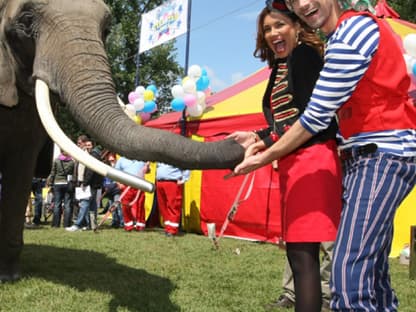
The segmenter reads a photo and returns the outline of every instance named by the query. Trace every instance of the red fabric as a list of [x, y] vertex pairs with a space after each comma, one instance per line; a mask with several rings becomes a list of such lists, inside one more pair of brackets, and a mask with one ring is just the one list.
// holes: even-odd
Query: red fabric
[[138, 190], [131, 187], [129, 190], [121, 200], [124, 222], [127, 226], [133, 223], [136, 224], [136, 228], [140, 230], [145, 227], [145, 211], [144, 206], [145, 196], [144, 192], [140, 192], [138, 199], [131, 206], [129, 205], [136, 197]]
[[379, 0], [376, 6], [375, 7], [376, 15], [377, 17], [392, 18], [400, 18], [399, 14], [392, 8], [387, 4], [385, 0]]
[[158, 208], [161, 216], [162, 216], [165, 230], [165, 232], [175, 235], [178, 233], [181, 217], [182, 208], [182, 204], [183, 184], [179, 184], [175, 181], [156, 181], [156, 191]]
[[289, 242], [311, 242], [334, 241], [339, 223], [342, 204], [342, 178], [340, 162], [338, 156], [336, 142], [331, 140], [325, 143], [317, 144], [297, 151], [279, 160], [279, 170], [281, 191], [282, 223], [283, 240]]
[[[380, 40], [379, 47], [373, 58], [371, 63], [368, 69], [358, 84], [352, 95], [349, 99], [338, 111], [340, 133], [346, 138], [359, 133], [398, 129], [411, 129], [416, 127], [416, 111], [412, 101], [409, 97], [408, 92], [410, 85], [410, 78], [407, 72], [406, 65], [403, 57], [395, 58], [391, 55], [401, 55], [400, 47], [396, 43], [395, 39], [385, 21], [377, 19], [372, 15], [362, 12], [348, 11], [342, 15], [338, 21], [338, 25], [344, 20], [355, 15], [365, 15], [372, 16], [378, 24], [380, 31]], [[371, 93], [371, 97], [367, 96]]]

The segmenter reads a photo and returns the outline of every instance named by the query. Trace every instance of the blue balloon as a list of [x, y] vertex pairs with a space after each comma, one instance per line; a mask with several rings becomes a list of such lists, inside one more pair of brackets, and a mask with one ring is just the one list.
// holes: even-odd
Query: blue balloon
[[412, 73], [415, 77], [416, 75], [416, 62], [415, 62], [412, 68]]
[[184, 100], [181, 98], [174, 98], [171, 102], [171, 108], [175, 111], [182, 111], [186, 108]]
[[148, 113], [149, 113], [153, 112], [156, 108], [156, 103], [153, 101], [145, 101], [144, 108], [143, 107], [143, 112]]
[[157, 88], [156, 86], [152, 84], [152, 85], [147, 86], [146, 89], [147, 90], [149, 90], [153, 92], [156, 97], [157, 92]]
[[207, 70], [206, 69], [202, 69], [201, 72], [201, 76], [208, 76]]
[[197, 80], [196, 85], [197, 91], [203, 91], [207, 89], [209, 85], [210, 82], [208, 77], [206, 76], [202, 76]]

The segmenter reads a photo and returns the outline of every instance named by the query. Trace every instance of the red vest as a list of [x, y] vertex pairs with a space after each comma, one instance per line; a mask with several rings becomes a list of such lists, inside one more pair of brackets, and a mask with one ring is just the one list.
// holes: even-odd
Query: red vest
[[410, 78], [408, 74], [402, 52], [396, 42], [391, 29], [387, 26], [385, 21], [378, 19], [367, 13], [361, 12], [347, 11], [339, 19], [337, 26], [343, 21], [354, 15], [364, 14], [374, 18], [378, 25], [380, 33], [379, 46], [372, 60], [368, 69], [358, 84], [350, 99], [338, 110], [339, 124], [340, 131], [343, 137], [347, 138], [358, 133], [388, 130], [411, 129], [416, 129], [416, 109], [408, 94], [408, 89], [410, 85]]

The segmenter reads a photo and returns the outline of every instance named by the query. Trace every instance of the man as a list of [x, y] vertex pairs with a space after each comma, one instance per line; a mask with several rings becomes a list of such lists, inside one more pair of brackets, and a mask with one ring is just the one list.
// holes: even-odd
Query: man
[[287, 3], [298, 16], [313, 28], [318, 28], [328, 36], [325, 64], [308, 105], [300, 120], [268, 150], [258, 154], [261, 145], [255, 143], [246, 152], [246, 159], [234, 169], [235, 174], [244, 174], [283, 157], [300, 146], [304, 142], [327, 127], [336, 112], [339, 119], [341, 156], [344, 162], [345, 172], [343, 182], [344, 192], [343, 199], [344, 204], [334, 252], [331, 285], [332, 294], [331, 309], [337, 311], [397, 311], [398, 302], [389, 282], [388, 259], [392, 240], [394, 215], [397, 208], [416, 184], [416, 110], [407, 92], [410, 82], [404, 59], [400, 57], [402, 53], [394, 36], [384, 22], [365, 12], [342, 11], [336, 0], [287, 0]]
[[[99, 189], [101, 189], [103, 182], [103, 177], [90, 169], [82, 166], [83, 165], [79, 163], [77, 181], [80, 186], [85, 193], [89, 190], [89, 196], [79, 198], [79, 210], [77, 218], [73, 226], [65, 228], [68, 231], [73, 232], [81, 230], [85, 225], [85, 228], [94, 230], [97, 225], [97, 193]], [[93, 148], [93, 144], [91, 140], [84, 143], [84, 151], [89, 152], [95, 159], [100, 159], [101, 151], [97, 148]]]
[[178, 234], [181, 217], [183, 192], [183, 185], [189, 178], [189, 170], [183, 170], [164, 163], [157, 163], [156, 176], [156, 191], [158, 208], [163, 220], [165, 235], [169, 237]]
[[[145, 196], [144, 192], [131, 187], [126, 191], [127, 185], [119, 184], [119, 187], [122, 192], [127, 191], [126, 192], [121, 200], [122, 206], [122, 211], [124, 222], [124, 230], [128, 232], [135, 230], [139, 232], [144, 230], [146, 225], [144, 204], [145, 202]], [[141, 161], [129, 159], [124, 157], [120, 157], [115, 164], [115, 168], [129, 174], [143, 178], [146, 173], [149, 172], [149, 163]]]

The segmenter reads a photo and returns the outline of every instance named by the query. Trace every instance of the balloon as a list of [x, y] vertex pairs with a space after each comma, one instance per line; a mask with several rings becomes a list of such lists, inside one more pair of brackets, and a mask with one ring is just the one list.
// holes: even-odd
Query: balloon
[[142, 86], [138, 86], [135, 90], [135, 92], [140, 96], [138, 97], [143, 97], [145, 90], [146, 89]]
[[208, 77], [206, 76], [201, 76], [196, 83], [196, 90], [201, 91], [203, 91], [208, 88], [210, 82]]
[[414, 34], [413, 33], [405, 36], [403, 40], [403, 46], [406, 53], [414, 57], [416, 57], [416, 34]]
[[405, 61], [408, 74], [413, 74], [413, 69], [414, 65], [416, 62], [416, 58], [413, 57], [408, 54], [403, 54], [404, 59]]
[[197, 94], [198, 104], [204, 103], [205, 104], [206, 95], [205, 93], [201, 91], [197, 91]]
[[416, 61], [413, 65], [412, 69], [412, 73], [415, 77], [416, 75]]
[[181, 98], [185, 95], [183, 87], [180, 85], [174, 85], [171, 89], [171, 93], [174, 98]]
[[187, 76], [183, 78], [181, 83], [182, 85], [182, 86], [189, 80], [191, 79], [189, 78], [191, 77]]
[[142, 123], [147, 122], [149, 119], [150, 121], [151, 115], [150, 113], [146, 113], [142, 112], [138, 115], [141, 117]]
[[134, 116], [133, 120], [137, 123], [135, 124], [139, 124], [140, 125], [142, 121], [141, 117], [139, 115], [135, 115], [137, 116]]
[[130, 104], [133, 104], [136, 99], [139, 98], [139, 94], [134, 91], [133, 91], [129, 93], [128, 96], [128, 100]]
[[174, 98], [171, 102], [171, 108], [175, 111], [181, 111], [186, 107], [185, 104], [184, 100], [181, 98]]
[[202, 69], [201, 74], [201, 76], [208, 76], [207, 70], [206, 69]]
[[145, 102], [143, 98], [139, 98], [135, 100], [133, 104], [137, 113], [137, 111], [142, 111], [144, 107], [145, 103]]
[[152, 91], [155, 96], [157, 93], [157, 88], [156, 86], [152, 84], [152, 85], [147, 86], [146, 90], [148, 90]]
[[203, 113], [203, 109], [201, 105], [198, 104], [190, 107], [187, 107], [187, 112], [190, 116], [194, 117], [198, 117], [202, 115]]
[[145, 101], [144, 105], [143, 112], [148, 113], [149, 113], [153, 112], [156, 108], [156, 103], [153, 101]]
[[184, 100], [185, 106], [189, 107], [193, 106], [197, 104], [197, 97], [193, 94], [188, 93], [186, 94], [185, 95], [183, 99]]
[[154, 99], [154, 95], [153, 91], [149, 90], [145, 90], [144, 95], [144, 100], [147, 101], [152, 101]]
[[201, 70], [200, 66], [196, 65], [192, 65], [188, 70], [188, 75], [192, 80], [196, 81], [200, 78], [202, 74], [202, 70]]
[[196, 92], [197, 87], [194, 81], [188, 78], [183, 84], [183, 89], [185, 93], [192, 93]]

